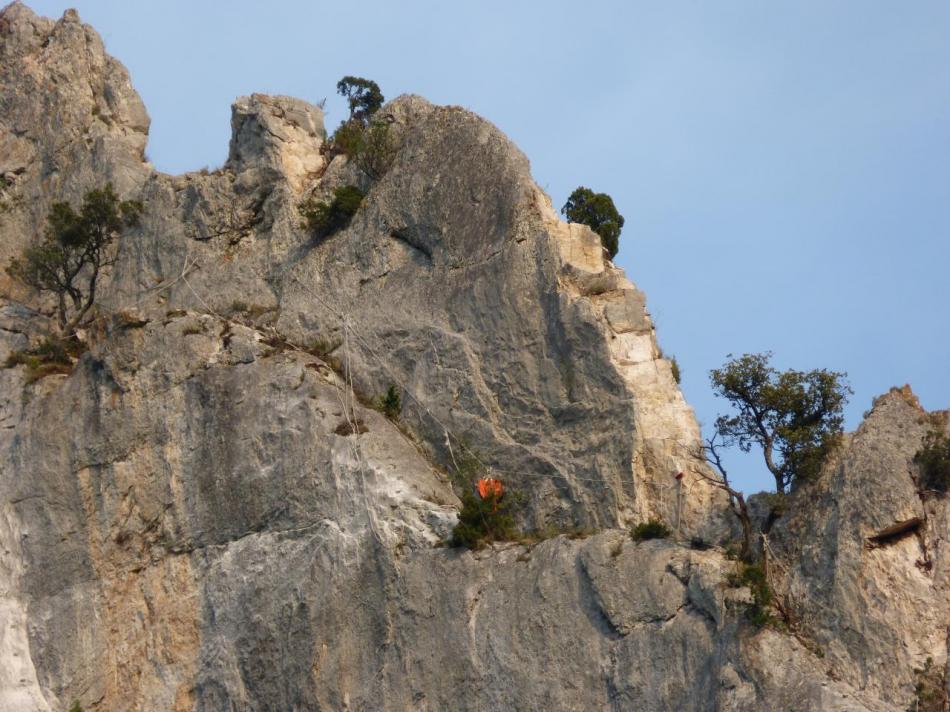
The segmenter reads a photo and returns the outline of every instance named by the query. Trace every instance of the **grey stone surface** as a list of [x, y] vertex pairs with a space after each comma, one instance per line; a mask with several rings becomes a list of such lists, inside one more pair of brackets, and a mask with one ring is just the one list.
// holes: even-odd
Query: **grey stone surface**
[[[945, 663], [947, 611], [946, 500], [919, 499], [910, 462], [925, 429], [924, 415], [893, 395], [883, 399], [822, 480], [802, 489], [769, 535], [778, 565], [770, 569], [778, 592], [800, 621], [791, 632], [751, 627], [744, 615], [750, 593], [729, 583], [738, 566], [717, 547], [696, 551], [684, 545], [695, 535], [720, 544], [731, 523], [721, 492], [702, 483], [695, 454], [700, 432], [659, 350], [643, 296], [604, 256], [598, 238], [584, 226], [562, 224], [530, 176], [528, 161], [496, 128], [470, 112], [405, 95], [381, 110], [400, 146], [393, 169], [373, 184], [341, 155], [327, 163], [321, 110], [291, 97], [245, 96], [234, 103], [230, 156], [223, 168], [178, 176], [157, 174], [143, 159], [149, 119], [124, 70], [73, 12], [54, 24], [13, 3], [0, 13], [0, 164], [6, 209], [0, 216], [0, 259], [7, 260], [40, 233], [47, 207], [111, 179], [120, 194], [146, 203], [144, 222], [120, 241], [117, 263], [102, 285], [99, 319], [83, 334], [89, 347], [72, 372], [27, 383], [24, 366], [0, 370], [0, 710], [65, 710], [77, 698], [87, 711], [163, 710], [903, 710], [917, 666], [927, 654]], [[523, 527], [586, 527], [598, 533], [466, 552], [441, 546], [456, 520], [459, 501], [444, 471], [462, 451], [461, 440], [526, 500], [518, 512]], [[349, 182], [369, 191], [350, 228], [319, 242], [301, 230], [297, 205]], [[39, 339], [47, 328], [44, 302], [8, 281], [0, 283], [0, 358]], [[872, 551], [863, 546], [869, 533], [910, 515], [927, 516], [923, 538]], [[676, 529], [673, 540], [633, 543], [623, 526], [660, 516]], [[398, 425], [364, 404], [397, 383], [405, 404]], [[932, 568], [915, 566], [923, 543]], [[366, 433], [343, 435], [356, 419]]]
[[[794, 494], [789, 515], [778, 520], [770, 535], [782, 574], [780, 589], [807, 632], [823, 649], [826, 659], [851, 683], [898, 707], [912, 699], [916, 677], [913, 670], [923, 667], [928, 656], [940, 667], [946, 666], [950, 628], [950, 565], [946, 549], [950, 534], [950, 500], [918, 494], [918, 471], [913, 459], [926, 432], [937, 426], [949, 433], [947, 413], [926, 414], [907, 387], [882, 395], [855, 434], [849, 437], [835, 463], [825, 468], [822, 478]], [[868, 539], [889, 526], [917, 517], [925, 520], [919, 532], [882, 546], [873, 546]]]

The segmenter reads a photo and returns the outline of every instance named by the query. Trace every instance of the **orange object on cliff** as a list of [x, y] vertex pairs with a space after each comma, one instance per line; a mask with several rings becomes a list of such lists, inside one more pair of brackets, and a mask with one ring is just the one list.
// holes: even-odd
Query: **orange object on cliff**
[[504, 495], [504, 486], [501, 480], [493, 478], [483, 478], [478, 480], [476, 485], [479, 496], [483, 499], [487, 499], [491, 497], [499, 499]]

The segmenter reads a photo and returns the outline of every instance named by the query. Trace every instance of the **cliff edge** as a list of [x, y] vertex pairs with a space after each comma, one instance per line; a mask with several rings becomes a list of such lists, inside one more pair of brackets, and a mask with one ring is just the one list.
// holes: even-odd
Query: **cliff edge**
[[[470, 112], [404, 95], [380, 109], [399, 144], [392, 167], [376, 181], [326, 149], [322, 110], [291, 97], [253, 95], [234, 102], [229, 160], [219, 169], [169, 177], [144, 161], [149, 118], [124, 69], [72, 10], [54, 23], [15, 3], [0, 11], [0, 257], [5, 263], [41, 235], [48, 207], [110, 181], [121, 196], [143, 201], [144, 219], [120, 240], [116, 263], [101, 285], [99, 317], [84, 335], [88, 349], [71, 373], [32, 380], [24, 366], [0, 372], [0, 709], [63, 710], [78, 699], [86, 710], [455, 709], [898, 710], [914, 691], [916, 665], [946, 663], [947, 564], [938, 551], [949, 527], [946, 499], [923, 503], [913, 486], [911, 459], [925, 431], [885, 397], [842, 453], [839, 469], [795, 495], [801, 499], [770, 531], [776, 590], [794, 617], [794, 629], [755, 628], [745, 614], [751, 599], [724, 550], [732, 524], [722, 491], [706, 482], [698, 427], [660, 351], [642, 293], [609, 261], [589, 228], [562, 222], [530, 175], [528, 160], [496, 127]], [[526, 530], [574, 532], [531, 544], [500, 544], [476, 553], [444, 547], [460, 505], [449, 475], [463, 458], [474, 458], [520, 496], [519, 523]], [[0, 284], [0, 359], [39, 340], [47, 328], [46, 303], [4, 276]], [[367, 193], [349, 227], [321, 241], [302, 229], [297, 205], [350, 183]], [[866, 553], [866, 531], [925, 508], [927, 568], [911, 562], [917, 553]], [[624, 527], [656, 517], [673, 527], [671, 540], [634, 543]], [[403, 395], [398, 424], [369, 407], [392, 385]], [[882, 449], [904, 470], [897, 489], [865, 454]], [[888, 489], [892, 508], [871, 514], [860, 493], [868, 485]], [[893, 646], [901, 648], [895, 666], [880, 662]]]

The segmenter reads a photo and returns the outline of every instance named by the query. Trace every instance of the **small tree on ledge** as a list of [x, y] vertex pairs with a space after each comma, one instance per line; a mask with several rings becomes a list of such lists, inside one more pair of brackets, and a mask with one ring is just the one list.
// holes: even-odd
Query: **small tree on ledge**
[[570, 222], [581, 223], [588, 226], [600, 236], [602, 244], [611, 260], [615, 257], [619, 248], [619, 237], [624, 224], [624, 218], [617, 210], [611, 197], [605, 193], [595, 193], [590, 189], [582, 186], [575, 189], [561, 210]]
[[48, 292], [56, 295], [58, 324], [62, 337], [71, 337], [83, 324], [95, 302], [98, 281], [104, 269], [114, 264], [116, 256], [113, 243], [124, 230], [138, 223], [142, 212], [142, 204], [137, 201], [119, 201], [111, 185], [87, 192], [78, 213], [70, 204], [62, 202], [53, 204], [47, 217], [47, 224], [43, 240], [38, 244], [27, 248], [19, 258], [13, 260], [7, 270], [9, 275], [40, 292]]

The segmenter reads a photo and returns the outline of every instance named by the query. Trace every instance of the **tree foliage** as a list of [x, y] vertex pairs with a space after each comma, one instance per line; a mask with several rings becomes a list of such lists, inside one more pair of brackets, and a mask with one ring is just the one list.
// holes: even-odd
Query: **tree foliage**
[[624, 224], [624, 218], [617, 210], [611, 197], [605, 193], [596, 193], [582, 186], [575, 189], [561, 210], [570, 222], [582, 223], [588, 226], [600, 236], [603, 245], [612, 260], [615, 256], [619, 248], [619, 237]]
[[399, 391], [395, 385], [391, 384], [384, 395], [379, 398], [379, 408], [390, 420], [397, 420], [401, 414], [402, 408], [401, 397]]
[[347, 99], [350, 115], [350, 120], [355, 120], [365, 124], [369, 119], [384, 104], [384, 97], [377, 83], [361, 77], [345, 76], [337, 84], [337, 92]]
[[714, 425], [725, 446], [737, 445], [747, 453], [753, 445], [761, 446], [766, 465], [776, 481], [776, 491], [785, 492], [795, 481], [807, 479], [817, 474], [825, 457], [839, 439], [843, 425], [843, 408], [851, 391], [845, 380], [847, 374], [818, 369], [806, 372], [791, 370], [780, 372], [770, 366], [771, 353], [748, 354], [730, 360], [721, 368], [709, 372], [715, 395], [726, 398], [738, 412], [734, 415], [718, 417]]
[[318, 238], [324, 238], [348, 226], [353, 216], [358, 210], [362, 202], [364, 195], [356, 186], [348, 185], [335, 188], [331, 202], [309, 200], [300, 205], [298, 209], [303, 219], [303, 227], [311, 232]]
[[915, 455], [914, 460], [920, 468], [921, 474], [921, 489], [930, 490], [945, 494], [950, 490], [950, 437], [936, 429], [931, 431], [926, 435], [919, 451]]
[[338, 92], [348, 99], [350, 115], [340, 125], [326, 144], [325, 152], [332, 156], [342, 154], [348, 157], [372, 180], [378, 180], [389, 170], [394, 160], [398, 147], [388, 120], [381, 120], [373, 117], [383, 104], [384, 98], [376, 82], [358, 77], [346, 76], [337, 83]]
[[67, 337], [83, 324], [95, 301], [97, 285], [103, 269], [115, 263], [114, 241], [125, 229], [138, 223], [142, 212], [142, 204], [137, 201], [119, 201], [111, 185], [107, 186], [87, 192], [82, 205], [78, 211], [66, 202], [54, 203], [47, 217], [47, 224], [43, 240], [38, 244], [27, 248], [20, 258], [14, 259], [7, 269], [8, 274], [38, 291], [57, 295], [57, 312], [60, 331]]
[[366, 124], [352, 119], [341, 124], [329, 142], [332, 153], [345, 155], [354, 161], [358, 168], [372, 180], [378, 180], [387, 172], [394, 162], [398, 147], [397, 143], [390, 129], [390, 124], [385, 121], [373, 120]]
[[398, 147], [391, 130], [390, 124], [384, 121], [373, 120], [362, 130], [355, 157], [357, 166], [372, 180], [378, 180], [387, 172], [394, 162]]

